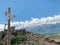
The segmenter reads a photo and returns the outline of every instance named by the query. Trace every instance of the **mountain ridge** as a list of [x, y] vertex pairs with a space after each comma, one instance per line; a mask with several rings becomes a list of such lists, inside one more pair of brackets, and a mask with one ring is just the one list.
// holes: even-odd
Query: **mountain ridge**
[[60, 23], [56, 23], [58, 24], [44, 24], [40, 26], [35, 26], [29, 29], [27, 29], [28, 31], [36, 33], [42, 34], [55, 33], [60, 33]]

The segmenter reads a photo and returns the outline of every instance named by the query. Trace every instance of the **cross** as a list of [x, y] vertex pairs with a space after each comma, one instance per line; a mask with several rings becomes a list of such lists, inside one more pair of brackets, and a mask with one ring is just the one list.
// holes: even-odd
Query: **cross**
[[10, 20], [14, 17], [16, 17], [12, 14], [11, 13], [11, 9], [12, 8], [8, 7], [8, 12], [5, 12], [5, 15], [8, 16], [8, 20]]
[[8, 12], [5, 12], [5, 14], [8, 18], [8, 26], [7, 37], [7, 45], [10, 45], [11, 41], [11, 33], [10, 26], [10, 22], [13, 17], [16, 17], [12, 14], [11, 13], [11, 9], [12, 8], [8, 7]]

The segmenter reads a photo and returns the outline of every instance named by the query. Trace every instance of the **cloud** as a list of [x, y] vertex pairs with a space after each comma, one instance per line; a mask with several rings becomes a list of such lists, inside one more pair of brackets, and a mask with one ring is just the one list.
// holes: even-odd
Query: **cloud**
[[[31, 20], [30, 21], [26, 20], [27, 21], [22, 21], [18, 22], [20, 21], [15, 22], [11, 22], [11, 26], [15, 26], [17, 28], [15, 29], [27, 28], [31, 28], [35, 26], [39, 26], [45, 24], [53, 24], [60, 23], [60, 15], [56, 15], [52, 17], [48, 16], [50, 17], [37, 18], [31, 18]], [[4, 29], [4, 25], [2, 24], [0, 24], [0, 28], [3, 29]]]
[[0, 31], [3, 31], [4, 29], [4, 24], [0, 24]]
[[37, 26], [45, 24], [53, 24], [60, 23], [60, 15], [56, 15], [52, 17], [48, 16], [50, 17], [37, 18], [31, 18], [31, 20], [29, 22], [28, 20], [24, 22], [20, 21], [19, 23], [19, 21], [15, 22], [12, 22], [14, 26], [16, 26], [17, 29], [24, 28], [29, 28], [27, 27], [32, 28], [33, 26]]

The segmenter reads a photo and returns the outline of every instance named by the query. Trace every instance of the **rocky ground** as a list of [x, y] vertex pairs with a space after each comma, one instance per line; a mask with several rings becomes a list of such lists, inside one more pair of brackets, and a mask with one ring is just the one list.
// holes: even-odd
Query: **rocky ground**
[[41, 38], [40, 43], [42, 45], [59, 45], [54, 42], [49, 42], [44, 40], [44, 38]]

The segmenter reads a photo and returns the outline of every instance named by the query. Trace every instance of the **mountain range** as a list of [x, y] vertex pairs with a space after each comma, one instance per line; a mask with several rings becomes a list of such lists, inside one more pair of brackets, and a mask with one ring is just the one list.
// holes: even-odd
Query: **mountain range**
[[31, 28], [26, 29], [31, 32], [42, 34], [46, 34], [53, 33], [60, 33], [60, 23], [56, 23], [58, 24], [45, 24], [38, 26], [34, 26]]

